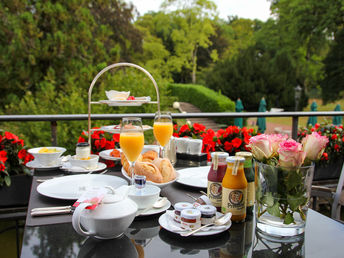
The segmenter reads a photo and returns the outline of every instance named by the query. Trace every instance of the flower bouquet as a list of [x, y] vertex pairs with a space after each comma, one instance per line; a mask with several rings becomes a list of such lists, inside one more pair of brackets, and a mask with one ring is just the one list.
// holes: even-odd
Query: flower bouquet
[[304, 230], [314, 169], [314, 161], [320, 159], [328, 141], [327, 137], [322, 136], [315, 132], [305, 137], [301, 143], [282, 135], [258, 135], [250, 138], [249, 142], [249, 146], [256, 161], [255, 166], [259, 173], [259, 178], [256, 183], [256, 197], [257, 203], [256, 208], [257, 228], [264, 233], [280, 237], [291, 236], [302, 234]]
[[30, 174], [29, 169], [24, 165], [29, 161], [33, 160], [33, 155], [29, 154], [24, 146], [24, 141], [17, 136], [11, 133], [6, 131], [5, 133], [0, 132], [0, 186], [4, 185], [9, 186], [11, 185], [11, 175], [24, 174]]

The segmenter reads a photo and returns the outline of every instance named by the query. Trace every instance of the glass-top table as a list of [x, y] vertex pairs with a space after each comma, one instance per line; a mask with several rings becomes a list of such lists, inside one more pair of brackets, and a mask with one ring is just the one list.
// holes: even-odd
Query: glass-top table
[[[102, 241], [91, 238], [82, 237], [75, 232], [71, 223], [64, 223], [33, 226], [25, 225], [21, 257], [48, 257], [52, 258], [73, 257], [155, 257], [161, 257], [279, 257], [343, 257], [344, 225], [312, 210], [308, 210], [305, 237], [283, 242], [267, 238], [256, 232], [254, 218], [250, 219], [244, 223], [233, 224], [229, 230], [217, 235], [209, 236], [184, 238], [176, 234], [167, 231], [160, 227], [158, 220], [161, 214], [136, 219], [121, 238], [117, 239]], [[199, 189], [190, 189], [175, 182], [167, 189], [162, 191], [161, 195], [168, 193], [183, 196], [183, 191], [190, 193], [199, 194]], [[33, 198], [37, 195], [36, 188], [37, 184], [33, 184], [30, 198], [30, 202], [34, 202]]]

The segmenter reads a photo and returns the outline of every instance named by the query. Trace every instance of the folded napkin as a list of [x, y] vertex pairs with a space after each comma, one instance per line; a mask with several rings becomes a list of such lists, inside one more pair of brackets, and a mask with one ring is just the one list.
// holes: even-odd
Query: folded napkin
[[63, 165], [62, 166], [61, 169], [66, 170], [70, 172], [90, 172], [91, 170], [81, 167], [77, 166], [72, 166], [70, 162], [65, 162], [61, 164]]
[[[169, 229], [173, 232], [178, 233], [190, 231], [190, 230], [185, 229], [181, 228], [181, 227], [180, 223], [176, 222], [174, 219], [174, 210], [168, 210], [166, 211], [167, 219], [167, 223], [169, 227]], [[200, 232], [203, 232], [215, 230], [222, 230], [226, 228], [228, 226], [224, 225], [220, 226], [214, 226], [216, 225], [212, 226], [206, 227], [200, 230]]]

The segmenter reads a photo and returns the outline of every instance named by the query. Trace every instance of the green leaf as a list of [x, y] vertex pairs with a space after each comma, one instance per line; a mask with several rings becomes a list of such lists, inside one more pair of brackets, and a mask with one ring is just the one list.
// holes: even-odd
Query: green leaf
[[267, 210], [269, 213], [270, 214], [277, 217], [280, 217], [279, 202], [277, 202], [271, 207], [267, 208]]
[[302, 176], [297, 172], [295, 171], [289, 171], [288, 176], [287, 175], [286, 181], [287, 191], [289, 191], [293, 189], [293, 188], [303, 184]]
[[287, 195], [287, 200], [291, 210], [294, 211], [298, 210], [299, 206], [304, 206], [307, 202], [307, 198], [304, 196], [299, 196]]
[[272, 207], [274, 204], [274, 199], [271, 192], [268, 192], [263, 198], [262, 200], [263, 204], [267, 205], [268, 207]]
[[290, 212], [288, 212], [284, 218], [284, 224], [289, 224], [294, 223], [294, 219], [292, 213]]
[[6, 185], [9, 186], [11, 185], [11, 180], [10, 176], [5, 176], [4, 180]]

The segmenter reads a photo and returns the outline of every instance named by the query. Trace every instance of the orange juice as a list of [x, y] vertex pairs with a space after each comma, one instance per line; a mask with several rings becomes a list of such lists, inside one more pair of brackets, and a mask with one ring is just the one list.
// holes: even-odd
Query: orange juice
[[232, 156], [227, 158], [227, 168], [226, 173], [222, 181], [222, 213], [232, 212], [232, 221], [237, 222], [243, 221], [246, 217], [246, 212], [247, 190], [247, 181], [244, 172], [244, 163], [245, 159], [242, 157], [236, 157]]
[[120, 134], [120, 146], [125, 155], [130, 162], [132, 162], [136, 160], [141, 152], [143, 148], [144, 144], [144, 137], [143, 133], [137, 132], [124, 132]]
[[155, 137], [158, 141], [160, 144], [160, 145], [164, 147], [169, 141], [170, 137], [171, 138], [173, 131], [173, 126], [172, 122], [155, 122], [153, 128], [153, 132]]

